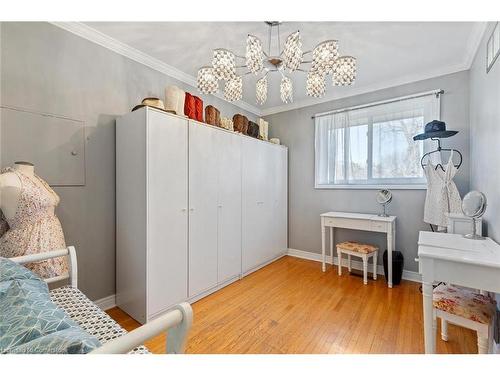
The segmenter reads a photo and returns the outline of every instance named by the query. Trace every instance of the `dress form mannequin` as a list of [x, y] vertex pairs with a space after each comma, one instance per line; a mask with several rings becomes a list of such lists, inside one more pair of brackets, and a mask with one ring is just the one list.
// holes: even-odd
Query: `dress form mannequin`
[[[60, 222], [55, 213], [55, 207], [59, 204], [60, 198], [52, 188], [41, 178], [35, 174], [33, 164], [26, 162], [16, 162], [14, 166], [5, 169], [4, 173], [0, 174], [0, 209], [2, 210], [0, 218], [0, 256], [8, 258], [66, 248], [64, 236]], [[67, 259], [64, 257], [29, 264], [25, 265], [44, 279], [61, 275], [68, 271]]]
[[[15, 216], [17, 209], [21, 192], [21, 182], [18, 176], [12, 172], [7, 172], [0, 175], [0, 208], [8, 222], [10, 220]], [[34, 164], [27, 162], [20, 161], [15, 163], [12, 168], [32, 177], [34, 176]]]

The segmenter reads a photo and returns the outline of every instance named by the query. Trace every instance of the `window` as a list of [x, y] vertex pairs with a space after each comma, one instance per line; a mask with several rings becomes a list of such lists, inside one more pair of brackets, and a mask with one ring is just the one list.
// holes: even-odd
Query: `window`
[[315, 119], [315, 188], [356, 187], [377, 187], [382, 186], [403, 187], [414, 187], [425, 184], [425, 178], [419, 162], [428, 144], [421, 141], [413, 141], [413, 136], [423, 132], [426, 123], [439, 118], [439, 98], [432, 94], [415, 98], [395, 100], [395, 101], [361, 107], [357, 109], [340, 110], [329, 114], [317, 115]]

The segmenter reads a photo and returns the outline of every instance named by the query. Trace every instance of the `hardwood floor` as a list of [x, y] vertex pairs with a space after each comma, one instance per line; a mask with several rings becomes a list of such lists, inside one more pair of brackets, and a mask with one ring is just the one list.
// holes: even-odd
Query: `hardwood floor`
[[[321, 273], [321, 263], [286, 256], [254, 273], [193, 304], [194, 321], [186, 349], [187, 353], [408, 353], [423, 353], [424, 347], [422, 321], [422, 301], [418, 283], [405, 281], [391, 289], [387, 288], [383, 277], [363, 285], [361, 276], [345, 272], [339, 278], [336, 268], [329, 267], [326, 273]], [[455, 326], [449, 325], [449, 342], [443, 342], [439, 337], [437, 344], [437, 353], [477, 353], [477, 348], [475, 332]], [[117, 307], [106, 311], [128, 331], [140, 325]], [[165, 335], [160, 335], [145, 344], [154, 353], [165, 353]]]

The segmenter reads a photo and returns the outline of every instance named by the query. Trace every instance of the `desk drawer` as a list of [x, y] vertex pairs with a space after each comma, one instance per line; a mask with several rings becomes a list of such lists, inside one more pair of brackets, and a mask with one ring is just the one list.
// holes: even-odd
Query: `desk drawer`
[[346, 218], [340, 218], [334, 217], [336, 218], [325, 218], [325, 225], [340, 228], [353, 229], [370, 231], [371, 229], [370, 220], [365, 220]]
[[370, 230], [376, 232], [387, 232], [387, 224], [386, 222], [376, 221], [370, 221]]

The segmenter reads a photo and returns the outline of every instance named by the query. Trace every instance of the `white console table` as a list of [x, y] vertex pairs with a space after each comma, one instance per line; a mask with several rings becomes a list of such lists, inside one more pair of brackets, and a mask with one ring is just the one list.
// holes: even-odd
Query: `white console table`
[[325, 245], [326, 243], [325, 234], [327, 226], [330, 232], [330, 253], [333, 265], [334, 228], [341, 228], [387, 233], [388, 269], [388, 287], [392, 289], [392, 252], [395, 246], [395, 242], [396, 228], [395, 230], [396, 217], [392, 216], [384, 217], [372, 214], [340, 212], [328, 212], [320, 215], [321, 221], [322, 243], [322, 271], [325, 272], [326, 268], [326, 250]]
[[491, 292], [500, 293], [500, 245], [489, 238], [482, 240], [473, 240], [464, 238], [462, 234], [453, 234], [421, 231], [419, 235], [418, 248], [419, 271], [422, 277], [425, 353], [434, 353], [436, 337], [433, 332], [433, 283], [438, 281]]

